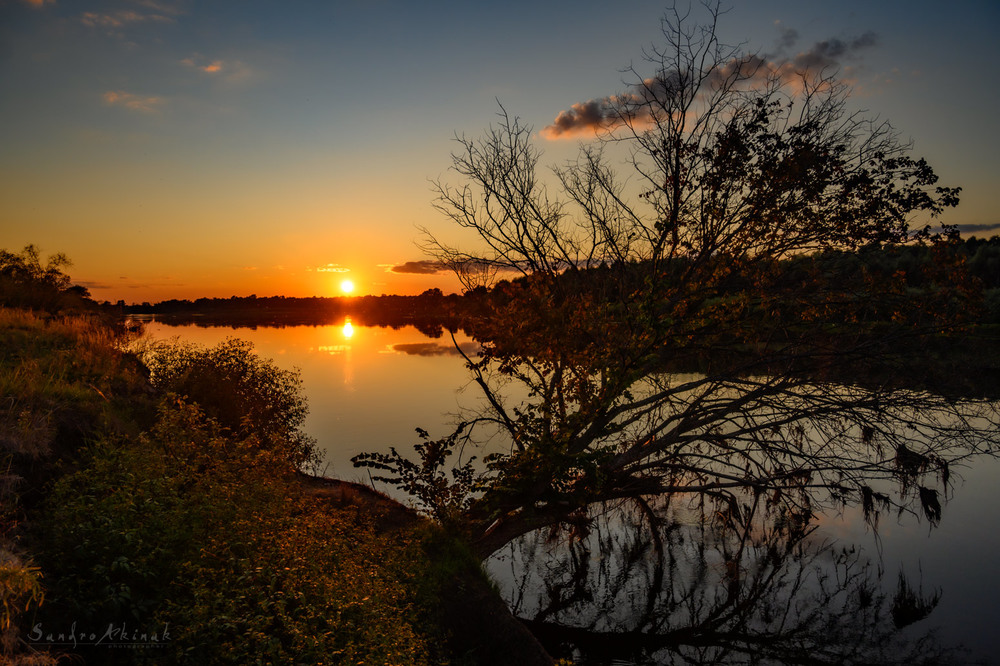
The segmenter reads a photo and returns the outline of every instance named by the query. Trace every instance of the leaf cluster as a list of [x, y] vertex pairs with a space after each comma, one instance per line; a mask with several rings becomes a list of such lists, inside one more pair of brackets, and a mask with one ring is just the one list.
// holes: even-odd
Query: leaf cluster
[[390, 453], [362, 453], [352, 458], [352, 463], [357, 467], [376, 471], [372, 479], [398, 487], [420, 502], [423, 508], [445, 525], [454, 523], [470, 506], [475, 493], [482, 487], [485, 481], [482, 471], [477, 469], [474, 457], [450, 467], [448, 459], [467, 442], [467, 424], [462, 424], [446, 437], [436, 440], [431, 440], [429, 433], [421, 428], [415, 429], [421, 441], [413, 446], [418, 462], [413, 461], [399, 454], [394, 446], [390, 448]]

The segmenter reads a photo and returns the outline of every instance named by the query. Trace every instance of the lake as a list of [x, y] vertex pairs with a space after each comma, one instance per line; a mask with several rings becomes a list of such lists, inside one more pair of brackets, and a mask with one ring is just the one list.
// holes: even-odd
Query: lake
[[[261, 356], [272, 359], [280, 368], [299, 368], [311, 410], [304, 429], [317, 440], [328, 476], [368, 483], [367, 473], [350, 465], [351, 456], [368, 451], [386, 452], [392, 445], [405, 455], [417, 441], [415, 427], [425, 428], [432, 436], [443, 436], [461, 409], [475, 409], [481, 398], [447, 332], [434, 339], [412, 327], [392, 328], [360, 326], [347, 319], [334, 325], [244, 328], [175, 326], [153, 321], [146, 324], [147, 335], [155, 339], [179, 339], [211, 346], [231, 336], [251, 341]], [[953, 485], [937, 528], [911, 515], [883, 515], [877, 537], [866, 526], [859, 510], [849, 509], [838, 515], [820, 515], [817, 530], [807, 541], [815, 545], [832, 542], [838, 547], [855, 547], [891, 598], [901, 571], [925, 596], [940, 593], [940, 600], [928, 617], [907, 627], [902, 634], [914, 636], [935, 627], [939, 641], [947, 646], [962, 644], [971, 652], [960, 660], [991, 662], [1000, 652], [1000, 635], [995, 631], [1000, 614], [1000, 529], [1000, 463], [995, 459], [979, 458], [954, 471]], [[554, 547], [537, 537], [525, 540], [537, 546], [530, 557], [510, 549], [501, 550], [486, 566], [513, 608], [529, 619], [540, 607], [541, 575], [558, 569], [568, 550], [563, 542]], [[475, 343], [458, 334], [456, 340], [468, 354], [475, 354]], [[672, 663], [661, 655], [657, 660]]]

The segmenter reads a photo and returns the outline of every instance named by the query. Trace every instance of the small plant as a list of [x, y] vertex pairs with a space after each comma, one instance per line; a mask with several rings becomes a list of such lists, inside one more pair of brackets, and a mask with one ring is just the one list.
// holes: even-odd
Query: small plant
[[468, 508], [473, 495], [481, 486], [481, 476], [474, 467], [475, 457], [450, 469], [451, 478], [444, 472], [448, 460], [460, 442], [465, 442], [467, 425], [462, 423], [453, 433], [442, 439], [431, 440], [427, 431], [417, 427], [416, 431], [422, 442], [413, 446], [420, 462], [414, 462], [400, 455], [393, 446], [389, 454], [375, 453], [363, 453], [351, 458], [356, 467], [373, 469], [380, 473], [371, 478], [398, 487], [421, 502], [429, 513], [444, 524], [451, 522]]

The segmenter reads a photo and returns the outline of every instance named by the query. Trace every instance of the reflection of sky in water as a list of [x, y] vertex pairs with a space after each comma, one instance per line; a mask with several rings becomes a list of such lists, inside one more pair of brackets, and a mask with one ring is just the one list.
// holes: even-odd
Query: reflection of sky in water
[[[245, 329], [147, 324], [147, 332], [156, 339], [175, 337], [205, 345], [213, 345], [231, 336], [252, 341], [258, 353], [284, 368], [299, 367], [311, 410], [305, 426], [324, 452], [328, 476], [367, 482], [367, 474], [352, 467], [349, 458], [364, 451], [387, 451], [392, 445], [405, 454], [417, 440], [415, 427], [427, 428], [432, 437], [442, 436], [460, 406], [474, 407], [480, 399], [475, 388], [464, 391], [471, 380], [448, 335], [432, 340], [411, 326], [398, 330], [345, 323], [340, 325]], [[939, 527], [930, 529], [925, 520], [884, 514], [879, 524], [884, 584], [891, 594], [902, 569], [914, 585], [922, 584], [925, 593], [942, 590], [941, 602], [929, 618], [912, 627], [919, 631], [938, 625], [945, 643], [964, 642], [979, 657], [993, 658], [1000, 653], [1000, 637], [995, 634], [996, 618], [1000, 617], [1000, 573], [996, 560], [1000, 547], [1000, 462], [974, 458], [967, 468], [954, 470], [962, 479], [954, 480]], [[822, 516], [818, 536], [861, 545], [877, 561], [878, 549], [858, 510], [848, 509], [843, 514]], [[466, 337], [455, 336], [464, 353], [474, 358], [476, 345]]]

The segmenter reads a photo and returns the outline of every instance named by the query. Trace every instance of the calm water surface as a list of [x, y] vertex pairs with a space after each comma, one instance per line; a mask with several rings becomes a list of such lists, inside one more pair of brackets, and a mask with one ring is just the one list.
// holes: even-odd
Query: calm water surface
[[[445, 435], [445, 427], [462, 405], [475, 406], [477, 397], [474, 390], [464, 391], [469, 379], [462, 360], [446, 331], [442, 338], [432, 339], [411, 326], [400, 329], [356, 326], [348, 321], [337, 325], [242, 328], [183, 326], [169, 326], [155, 321], [146, 325], [147, 334], [154, 339], [177, 338], [210, 347], [232, 336], [251, 341], [260, 356], [271, 359], [281, 368], [299, 370], [310, 409], [304, 429], [317, 440], [327, 476], [367, 482], [367, 472], [355, 469], [349, 459], [366, 451], [387, 451], [392, 445], [402, 452], [418, 441], [414, 428], [422, 427], [433, 435]], [[458, 333], [455, 339], [474, 355], [474, 344]]]
[[[413, 429], [420, 426], [435, 436], [443, 436], [458, 410], [477, 407], [479, 397], [449, 336], [430, 338], [411, 326], [400, 329], [357, 326], [345, 321], [336, 325], [245, 328], [174, 326], [153, 322], [147, 325], [147, 334], [156, 339], [178, 338], [210, 346], [232, 336], [252, 341], [260, 355], [271, 359], [281, 368], [299, 368], [311, 411], [304, 428], [319, 441], [327, 476], [368, 482], [366, 471], [353, 468], [349, 458], [364, 451], [387, 451], [391, 445], [406, 453], [417, 440]], [[997, 461], [982, 457], [959, 471], [938, 528], [912, 517], [882, 516], [877, 540], [856, 511], [821, 516], [817, 539], [832, 539], [861, 548], [882, 572], [882, 587], [892, 595], [900, 571], [925, 593], [940, 592], [941, 601], [931, 615], [906, 631], [923, 631], [936, 626], [938, 637], [948, 645], [961, 643], [971, 650], [970, 660], [1000, 664], [1000, 467]], [[518, 581], [508, 556], [500, 555], [487, 564], [511, 603], [516, 605]], [[476, 346], [465, 337], [457, 340], [472, 355]]]

